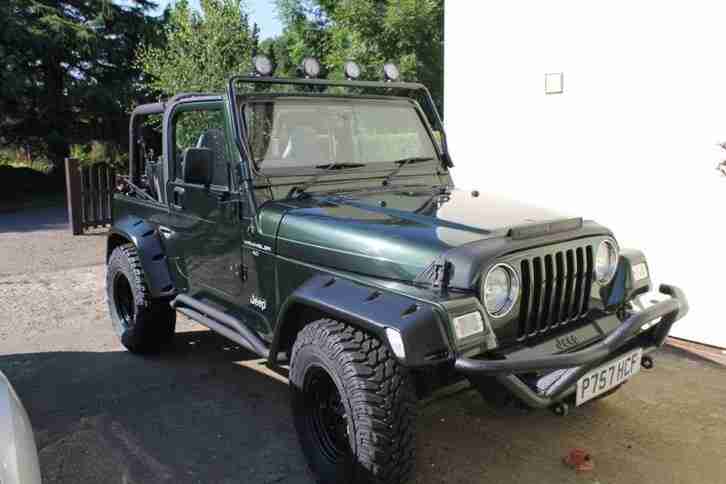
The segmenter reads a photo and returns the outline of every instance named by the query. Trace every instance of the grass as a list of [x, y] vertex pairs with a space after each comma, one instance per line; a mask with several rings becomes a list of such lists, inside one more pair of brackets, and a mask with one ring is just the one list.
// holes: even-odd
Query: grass
[[4, 166], [16, 168], [27, 168], [46, 174], [52, 170], [53, 166], [49, 160], [43, 156], [32, 156], [27, 152], [21, 149], [8, 147], [0, 150], [0, 166]]
[[10, 150], [1, 150], [0, 155], [0, 212], [4, 213], [27, 209], [33, 207], [39, 207], [56, 206], [62, 204], [64, 199], [64, 182], [62, 170], [53, 171], [53, 165], [48, 160], [43, 158], [29, 160], [19, 156], [17, 152]]
[[17, 160], [19, 159], [12, 160], [4, 159], [0, 156], [0, 166], [7, 166], [15, 168], [28, 168], [35, 171], [45, 174], [49, 173], [52, 170], [53, 166], [49, 161], [43, 159], [34, 161]]

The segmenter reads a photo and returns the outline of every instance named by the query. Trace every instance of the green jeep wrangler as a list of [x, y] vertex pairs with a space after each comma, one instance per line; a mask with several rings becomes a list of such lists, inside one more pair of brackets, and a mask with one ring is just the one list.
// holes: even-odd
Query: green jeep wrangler
[[324, 80], [316, 59], [305, 59], [299, 78], [273, 78], [269, 59], [256, 57], [254, 74], [230, 79], [225, 94], [185, 94], [134, 109], [130, 125], [130, 171], [113, 200], [113, 221], [107, 244], [107, 294], [113, 325], [126, 349], [140, 353], [160, 351], [173, 338], [177, 311], [266, 359], [272, 368], [289, 368], [292, 411], [302, 450], [321, 483], [403, 483], [413, 475], [417, 400], [442, 387], [467, 379], [487, 400], [550, 409], [563, 416], [571, 407], [612, 393], [642, 368], [652, 368], [650, 353], [662, 345], [673, 323], [689, 309], [683, 291], [669, 284], [645, 298], [651, 287], [648, 265], [641, 251], [621, 249], [610, 230], [592, 221], [568, 217], [528, 205], [456, 188], [449, 173], [452, 164], [440, 118], [428, 90], [421, 84], [400, 82], [395, 65], [384, 66], [385, 81], [358, 81], [360, 70], [353, 62], [345, 65], [346, 80]]

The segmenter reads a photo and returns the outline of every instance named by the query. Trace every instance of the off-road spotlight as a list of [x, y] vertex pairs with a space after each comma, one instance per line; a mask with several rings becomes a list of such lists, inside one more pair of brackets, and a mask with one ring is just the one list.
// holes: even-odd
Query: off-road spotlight
[[254, 69], [256, 74], [260, 76], [271, 76], [274, 70], [274, 67], [271, 61], [267, 56], [262, 55], [258, 55], [252, 58]]
[[301, 64], [300, 69], [304, 75], [308, 78], [317, 78], [320, 73], [320, 65], [317, 59], [311, 57], [307, 57], [303, 59]]
[[395, 64], [391, 63], [386, 63], [383, 67], [385, 81], [393, 82], [399, 80], [400, 76], [400, 72], [398, 68]]
[[361, 70], [358, 64], [352, 61], [347, 61], [344, 65], [344, 71], [345, 75], [348, 80], [355, 80], [359, 78], [361, 74]]

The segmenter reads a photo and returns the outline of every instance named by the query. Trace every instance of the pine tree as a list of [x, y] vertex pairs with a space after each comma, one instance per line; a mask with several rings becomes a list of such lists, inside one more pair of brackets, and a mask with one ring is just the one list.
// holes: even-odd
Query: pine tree
[[132, 64], [134, 50], [141, 41], [153, 44], [160, 21], [145, 14], [155, 5], [149, 0], [137, 0], [130, 6], [121, 6], [106, 0], [6, 0], [0, 3], [0, 51], [3, 65], [0, 74], [0, 144], [34, 143], [44, 150], [57, 165], [67, 156], [69, 144], [88, 137], [108, 138], [120, 142], [118, 131], [131, 104], [146, 93], [139, 81], [140, 72]]

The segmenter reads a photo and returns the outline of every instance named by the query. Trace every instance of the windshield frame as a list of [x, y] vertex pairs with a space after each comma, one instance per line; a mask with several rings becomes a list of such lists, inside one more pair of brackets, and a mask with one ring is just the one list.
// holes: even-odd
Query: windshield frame
[[[386, 93], [388, 95], [356, 95], [355, 98], [375, 98], [390, 99], [392, 91], [405, 93], [404, 99], [412, 99], [410, 94], [415, 93], [422, 96], [422, 101], [430, 113], [426, 114], [417, 102], [416, 109], [429, 135], [434, 140], [434, 147], [438, 155], [438, 168], [446, 173], [454, 166], [448, 147], [447, 135], [440, 114], [432, 97], [425, 85], [419, 83], [401, 82], [353, 81], [308, 79], [295, 79], [259, 76], [247, 76], [233, 76], [228, 80], [226, 88], [226, 102], [233, 135], [232, 139], [241, 157], [239, 165], [240, 186], [249, 204], [251, 212], [249, 217], [250, 233], [261, 233], [258, 217], [260, 208], [256, 194], [256, 179], [265, 179], [264, 184], [269, 187], [273, 185], [268, 177], [255, 169], [254, 164], [249, 162], [252, 158], [240, 114], [239, 101], [272, 93], [259, 91], [267, 86], [277, 86], [298, 87], [298, 95], [307, 96], [312, 90], [317, 91], [314, 95], [321, 96], [326, 88], [333, 87], [352, 90], [348, 92], [367, 90]], [[252, 87], [252, 92], [238, 92], [238, 86], [244, 84]], [[434, 138], [432, 125], [441, 135], [440, 143]], [[353, 170], [341, 170], [347, 174]], [[268, 202], [262, 201], [261, 206]], [[239, 215], [243, 217], [241, 210]]]
[[431, 159], [442, 165], [444, 159], [441, 147], [434, 134], [433, 129], [418, 102], [410, 98], [395, 96], [385, 96], [335, 95], [322, 93], [311, 95], [305, 95], [286, 93], [262, 93], [243, 96], [239, 96], [236, 106], [236, 116], [238, 116], [245, 146], [250, 160], [249, 167], [255, 175], [265, 177], [282, 177], [316, 175], [326, 172], [339, 173], [347, 171], [368, 172], [374, 173], [384, 171], [390, 171], [391, 167], [396, 165], [396, 160], [364, 163], [364, 166], [338, 169], [320, 168], [312, 165], [287, 168], [274, 168], [266, 170], [260, 166], [254, 157], [247, 130], [246, 108], [249, 104], [261, 102], [275, 102], [279, 100], [289, 100], [294, 103], [309, 100], [327, 100], [333, 103], [347, 103], [360, 101], [362, 103], [383, 105], [394, 103], [398, 106], [406, 106], [411, 108], [417, 116], [432, 147], [435, 156]]

